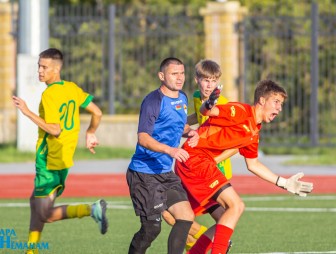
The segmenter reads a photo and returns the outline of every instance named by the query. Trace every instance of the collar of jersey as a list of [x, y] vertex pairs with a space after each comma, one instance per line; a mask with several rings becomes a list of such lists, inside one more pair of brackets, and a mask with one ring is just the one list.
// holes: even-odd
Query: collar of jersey
[[47, 86], [49, 87], [56, 84], [63, 85], [64, 85], [64, 81], [62, 79], [61, 81], [52, 83]]

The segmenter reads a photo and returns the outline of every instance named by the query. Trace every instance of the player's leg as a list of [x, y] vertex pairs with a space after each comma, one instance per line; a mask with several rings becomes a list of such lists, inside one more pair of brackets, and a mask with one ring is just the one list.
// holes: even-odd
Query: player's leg
[[[212, 240], [214, 235], [215, 229], [215, 225], [211, 227], [207, 230], [207, 231], [203, 233], [197, 241], [189, 251], [188, 254], [203, 254], [208, 253], [212, 246]], [[219, 204], [215, 204], [205, 210], [213, 217], [213, 219], [217, 222], [221, 216], [225, 211], [225, 209], [221, 206]]]
[[[185, 249], [188, 251], [196, 242], [199, 237], [208, 229], [204, 226], [199, 224], [198, 222], [194, 221], [192, 225], [188, 234]], [[175, 223], [175, 218], [166, 210], [162, 212], [162, 217], [166, 222], [168, 224], [172, 227]]]
[[232, 186], [227, 187], [227, 184], [226, 186], [216, 193], [216, 194], [213, 198], [226, 209], [224, 213], [219, 218], [216, 226], [212, 248], [212, 254], [217, 254], [221, 253], [226, 252], [229, 246], [231, 236], [236, 225], [238, 221], [244, 210], [245, 206], [243, 202], [239, 196], [235, 191]]
[[135, 233], [130, 244], [128, 254], [145, 254], [147, 249], [151, 246], [151, 244], [157, 237], [160, 234], [161, 230], [161, 216], [162, 215], [158, 214], [157, 215], [149, 216], [150, 217], [140, 216], [140, 218], [141, 226], [138, 232]]
[[189, 231], [194, 220], [194, 214], [191, 208], [190, 204], [187, 200], [187, 196], [181, 185], [181, 190], [171, 189], [167, 191], [167, 203], [168, 211], [172, 214], [176, 221], [172, 228], [172, 229], [169, 235], [168, 242], [168, 254], [182, 254], [184, 250], [185, 245]]

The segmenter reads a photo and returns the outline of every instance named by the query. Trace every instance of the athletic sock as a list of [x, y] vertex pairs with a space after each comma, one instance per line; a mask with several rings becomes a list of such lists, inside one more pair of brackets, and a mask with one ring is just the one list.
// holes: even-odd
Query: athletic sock
[[207, 253], [207, 251], [211, 248], [212, 244], [212, 241], [204, 234], [200, 236], [200, 237], [194, 245], [189, 251], [188, 254], [202, 254]]
[[36, 249], [36, 245], [40, 240], [41, 236], [41, 232], [37, 231], [29, 231], [28, 241], [27, 245], [28, 243], [28, 249], [32, 249], [30, 250]]
[[188, 234], [188, 233], [193, 222], [191, 221], [177, 219], [169, 235], [168, 240], [168, 254], [183, 253]]
[[216, 227], [215, 235], [214, 236], [214, 240], [212, 246], [212, 254], [225, 254], [227, 250], [229, 241], [232, 235], [233, 231], [234, 230], [226, 226], [219, 224], [217, 224]]
[[[195, 239], [199, 239], [202, 234], [206, 231], [207, 231], [207, 227], [206, 227], [202, 225], [201, 224], [199, 231], [191, 237], [193, 237]], [[192, 242], [187, 242], [186, 245], [185, 249], [187, 250], [185, 251], [188, 251], [193, 247], [196, 242], [197, 241], [190, 241]]]
[[203, 233], [207, 231], [208, 228], [202, 225], [201, 224], [200, 230], [195, 234], [192, 236], [196, 239], [199, 239], [202, 234], [203, 236]]
[[81, 204], [79, 205], [68, 205], [66, 209], [66, 214], [67, 218], [81, 218], [86, 216], [90, 216], [91, 212], [91, 206], [87, 204]]

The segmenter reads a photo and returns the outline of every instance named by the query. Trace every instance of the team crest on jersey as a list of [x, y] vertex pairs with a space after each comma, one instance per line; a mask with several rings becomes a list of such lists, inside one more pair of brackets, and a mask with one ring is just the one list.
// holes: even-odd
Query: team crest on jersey
[[181, 105], [179, 104], [177, 105], [175, 105], [175, 109], [178, 110], [182, 109]]
[[187, 115], [188, 114], [187, 110], [188, 112], [187, 108], [187, 105], [185, 103], [183, 106], [185, 114]]
[[214, 187], [220, 183], [218, 182], [220, 181], [216, 180], [208, 186], [211, 188], [215, 188]]
[[233, 106], [231, 106], [231, 117], [235, 117], [236, 113], [235, 107]]

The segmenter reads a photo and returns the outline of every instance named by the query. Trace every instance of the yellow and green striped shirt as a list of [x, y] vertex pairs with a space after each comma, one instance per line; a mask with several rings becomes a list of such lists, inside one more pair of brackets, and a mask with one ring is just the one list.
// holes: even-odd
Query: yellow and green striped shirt
[[[44, 119], [46, 123], [60, 124], [61, 129], [61, 133], [59, 137], [57, 137], [50, 135], [40, 128], [38, 130], [38, 138], [36, 146], [36, 162], [37, 166], [43, 166], [50, 170], [60, 170], [72, 167], [73, 165], [73, 156], [77, 145], [80, 128], [79, 107], [85, 108], [92, 101], [93, 96], [85, 92], [73, 82], [63, 81], [50, 84], [43, 93], [39, 107], [39, 116]], [[41, 158], [45, 158], [42, 161]]]

